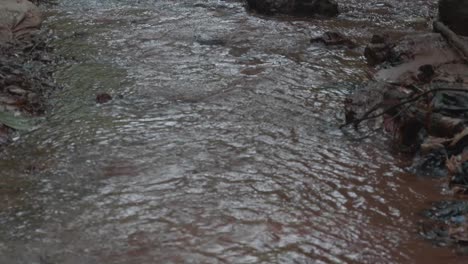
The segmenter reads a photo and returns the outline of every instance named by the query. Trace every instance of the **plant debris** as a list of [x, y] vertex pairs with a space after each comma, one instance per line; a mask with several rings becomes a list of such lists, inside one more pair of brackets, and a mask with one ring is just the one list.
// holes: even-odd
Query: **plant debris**
[[[457, 36], [441, 23], [436, 21], [435, 28], [439, 33], [428, 33], [407, 36], [391, 42], [387, 36], [374, 36], [365, 51], [365, 56], [368, 60], [368, 64], [378, 68], [369, 85], [357, 91], [344, 102], [346, 120], [341, 129], [352, 125], [356, 130], [363, 126], [374, 126], [378, 124], [393, 137], [400, 150], [412, 153], [415, 157], [411, 169], [415, 174], [447, 178], [448, 184], [455, 198], [463, 200], [468, 198], [468, 66], [466, 62], [465, 50], [468, 45], [468, 40]], [[468, 202], [454, 201], [437, 204], [428, 213], [435, 224], [424, 226], [424, 236], [448, 244], [465, 245], [464, 252], [468, 252]]]
[[[44, 99], [53, 89], [55, 85], [52, 79], [52, 65], [55, 61], [50, 43], [51, 37], [38, 29], [42, 20], [39, 10], [31, 2], [23, 1], [7, 1], [8, 5], [2, 8], [11, 7], [11, 11], [0, 9], [0, 13], [8, 13], [10, 17], [3, 17], [0, 21], [0, 26], [3, 30], [0, 33], [0, 63], [0, 145], [8, 142], [9, 135], [16, 130], [29, 130], [33, 128], [34, 124], [32, 117], [43, 115], [46, 109]], [[23, 16], [27, 18], [19, 20]]]

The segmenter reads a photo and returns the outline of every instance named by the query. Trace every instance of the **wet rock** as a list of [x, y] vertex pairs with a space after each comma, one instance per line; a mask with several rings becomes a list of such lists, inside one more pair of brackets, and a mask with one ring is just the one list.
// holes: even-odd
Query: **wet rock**
[[108, 102], [112, 100], [112, 96], [107, 93], [101, 93], [97, 94], [96, 98], [96, 102], [99, 104], [103, 104]]
[[0, 44], [11, 40], [16, 37], [24, 35], [39, 29], [43, 19], [42, 18], [39, 8], [32, 3], [28, 1], [24, 0], [2, 0], [0, 7]]
[[296, 0], [292, 1], [288, 0], [247, 0], [247, 4], [249, 8], [263, 14], [271, 15], [274, 14], [284, 14], [300, 16], [320, 16], [333, 17], [339, 15], [338, 4], [333, 0]]
[[429, 64], [427, 64], [419, 67], [419, 72], [417, 76], [420, 81], [424, 83], [427, 83], [431, 81], [435, 75], [435, 71], [433, 66]]
[[[445, 160], [447, 156], [447, 151], [443, 148], [434, 149], [428, 153], [424, 153], [421, 150], [421, 155], [417, 156], [414, 160], [410, 170], [415, 174], [420, 176], [431, 177], [443, 177], [447, 176], [447, 172], [445, 164]], [[426, 148], [424, 151], [428, 151]]]
[[311, 39], [311, 43], [322, 43], [327, 46], [345, 46], [349, 48], [354, 48], [357, 46], [354, 42], [344, 35], [338, 32], [326, 32], [320, 37]]
[[439, 0], [439, 19], [445, 24], [453, 31], [457, 34], [465, 36], [468, 36], [468, 1], [464, 0]]
[[374, 35], [371, 40], [370, 44], [367, 45], [364, 51], [364, 55], [367, 61], [370, 66], [375, 66], [380, 64], [386, 61], [391, 61], [395, 56], [393, 49], [394, 45], [389, 43], [387, 36], [381, 35]]
[[422, 222], [422, 235], [431, 240], [440, 245], [452, 245], [457, 246], [457, 250], [459, 253], [468, 252], [468, 202], [455, 200], [453, 201], [444, 201], [436, 203], [428, 210], [422, 213], [431, 220]]
[[423, 213], [426, 217], [436, 220], [451, 223], [460, 223], [459, 218], [468, 214], [468, 201], [444, 201], [438, 202], [433, 204], [432, 208], [428, 210]]

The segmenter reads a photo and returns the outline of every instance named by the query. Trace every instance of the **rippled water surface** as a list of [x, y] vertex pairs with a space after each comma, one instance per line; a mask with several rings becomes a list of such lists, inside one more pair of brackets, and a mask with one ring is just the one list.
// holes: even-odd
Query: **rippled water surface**
[[[266, 18], [247, 13], [239, 1], [183, 1], [67, 0], [48, 12], [47, 26], [58, 35], [53, 45], [65, 61], [54, 75], [63, 88], [51, 98], [51, 109], [40, 128], [19, 138], [5, 153], [1, 161], [0, 248], [0, 263], [123, 263], [467, 263], [446, 249], [435, 247], [418, 236], [418, 212], [439, 196], [441, 183], [404, 173], [401, 159], [377, 136], [358, 141], [359, 134], [338, 130], [342, 117], [342, 100], [353, 88], [368, 80], [361, 48], [351, 50], [313, 45], [308, 41], [328, 30], [337, 30], [353, 37], [362, 47], [372, 34], [386, 30], [396, 34], [427, 29], [435, 1], [341, 1], [343, 14], [332, 20], [291, 19], [286, 17]], [[94, 98], [99, 91], [113, 94], [114, 100], [104, 105], [97, 105]]]

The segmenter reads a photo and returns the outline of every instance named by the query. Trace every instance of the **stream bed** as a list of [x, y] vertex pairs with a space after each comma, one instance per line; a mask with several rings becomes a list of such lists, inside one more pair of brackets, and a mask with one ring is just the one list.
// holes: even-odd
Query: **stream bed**
[[[398, 35], [427, 30], [437, 1], [388, 1], [340, 0], [342, 13], [337, 19], [323, 20], [261, 17], [247, 12], [240, 1], [150, 0], [64, 0], [47, 12], [46, 27], [56, 34], [55, 53], [64, 58], [53, 77], [62, 88], [55, 92], [50, 101], [50, 109], [38, 128], [17, 138], [2, 154], [0, 182], [0, 263], [76, 264], [81, 263], [143, 264], [162, 263], [466, 263], [467, 258], [455, 255], [450, 249], [431, 244], [419, 235], [422, 210], [429, 207], [433, 201], [446, 199], [443, 180], [426, 178], [406, 172], [407, 158], [394, 151], [380, 133], [367, 135], [337, 128], [343, 121], [342, 101], [348, 94], [368, 80], [368, 68], [362, 55], [363, 47], [373, 34], [385, 31]], [[326, 47], [310, 43], [310, 39], [331, 30], [337, 31], [353, 38], [361, 47], [354, 49]], [[100, 92], [112, 94], [113, 101], [96, 105], [95, 96]]]

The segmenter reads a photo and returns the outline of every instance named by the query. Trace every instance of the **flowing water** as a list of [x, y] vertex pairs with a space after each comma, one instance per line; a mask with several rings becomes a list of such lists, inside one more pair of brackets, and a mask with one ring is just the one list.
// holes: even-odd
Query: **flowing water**
[[[360, 140], [361, 134], [337, 129], [343, 121], [342, 102], [347, 94], [367, 80], [366, 68], [361, 49], [330, 48], [310, 44], [309, 40], [329, 30], [336, 30], [353, 37], [362, 47], [372, 34], [388, 30], [396, 34], [427, 29], [435, 1], [398, 0], [393, 1], [341, 0], [342, 14], [338, 19], [324, 20], [294, 19], [286, 17], [267, 18], [247, 13], [240, 1], [216, 0], [133, 1], [127, 0], [64, 0], [49, 12], [46, 26], [56, 34], [55, 52], [65, 58], [54, 76], [63, 89], [54, 92], [49, 112], [39, 128], [18, 138], [2, 155], [0, 178], [0, 263], [74, 263], [356, 263], [466, 263], [467, 259], [453, 254], [449, 249], [437, 247], [419, 236], [419, 212], [433, 201], [444, 198], [442, 180], [422, 178], [405, 172], [405, 159], [393, 152], [378, 134]], [[101, 92], [111, 93], [114, 98], [109, 104], [97, 105], [94, 97]]]

